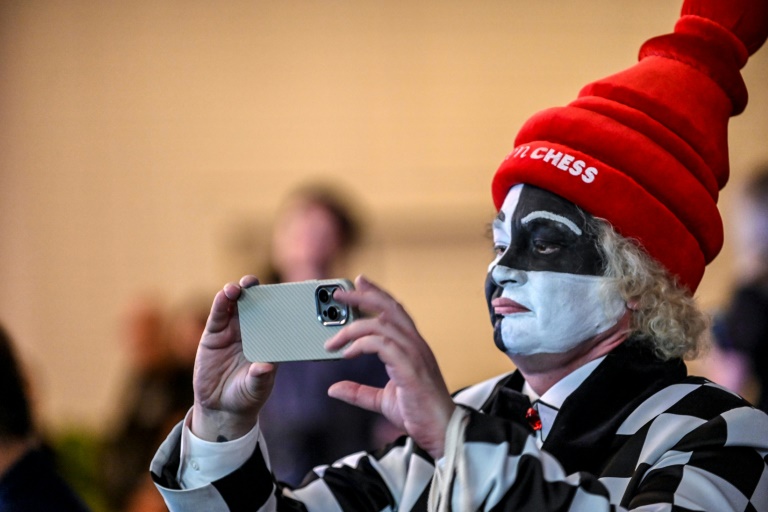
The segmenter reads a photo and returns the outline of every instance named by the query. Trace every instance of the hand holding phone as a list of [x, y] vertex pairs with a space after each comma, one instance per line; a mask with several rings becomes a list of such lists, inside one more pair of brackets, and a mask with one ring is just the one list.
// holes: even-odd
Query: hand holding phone
[[355, 286], [347, 279], [330, 279], [268, 285], [260, 285], [243, 289], [238, 304], [243, 351], [246, 358], [252, 362], [274, 362], [341, 359], [341, 351], [328, 352], [324, 348], [324, 342], [349, 323], [360, 316], [355, 309], [340, 303], [333, 298], [333, 292], [339, 288], [350, 290]]

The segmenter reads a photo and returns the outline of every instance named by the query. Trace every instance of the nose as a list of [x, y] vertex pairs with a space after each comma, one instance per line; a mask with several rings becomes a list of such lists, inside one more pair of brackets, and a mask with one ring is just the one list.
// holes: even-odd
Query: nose
[[498, 264], [492, 269], [491, 276], [494, 282], [499, 286], [504, 286], [508, 285], [517, 286], [524, 285], [527, 281], [527, 273], [522, 270], [513, 269], [503, 265]]

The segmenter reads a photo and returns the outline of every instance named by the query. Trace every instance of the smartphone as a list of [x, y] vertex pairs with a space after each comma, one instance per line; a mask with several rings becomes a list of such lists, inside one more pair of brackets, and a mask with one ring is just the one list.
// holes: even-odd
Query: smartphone
[[346, 279], [330, 279], [268, 285], [259, 285], [243, 289], [238, 302], [241, 335], [244, 355], [250, 362], [276, 362], [341, 359], [341, 351], [328, 352], [323, 347], [324, 343], [344, 326], [358, 318], [360, 314], [354, 309], [333, 299], [333, 293], [338, 289], [350, 290], [354, 288], [352, 282]]

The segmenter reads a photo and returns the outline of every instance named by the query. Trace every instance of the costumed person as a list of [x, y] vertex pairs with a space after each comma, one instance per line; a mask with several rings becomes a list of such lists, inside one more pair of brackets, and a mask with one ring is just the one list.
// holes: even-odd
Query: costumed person
[[391, 380], [382, 390], [341, 381], [329, 389], [331, 395], [364, 408], [380, 411], [408, 434], [379, 452], [354, 454], [314, 471], [314, 479], [293, 490], [273, 481], [267, 449], [258, 429], [258, 412], [269, 395], [275, 366], [245, 362], [241, 353], [236, 302], [242, 288], [257, 284], [251, 275], [217, 293], [197, 356], [195, 381], [196, 405], [156, 454], [150, 471], [171, 510], [440, 511], [599, 510], [768, 510], [768, 416], [733, 393], [705, 379], [688, 375], [682, 357], [693, 355], [706, 324], [692, 297], [707, 265], [722, 247], [722, 225], [715, 201], [728, 176], [727, 122], [745, 107], [747, 96], [740, 70], [768, 36], [768, 1], [688, 0], [673, 33], [651, 39], [641, 48], [639, 64], [586, 86], [572, 103], [535, 114], [518, 132], [514, 149], [493, 176], [492, 193], [498, 214], [492, 224], [497, 255], [488, 268], [486, 292], [496, 345], [510, 357], [517, 370], [450, 395], [430, 348], [403, 307], [388, 293], [361, 277], [354, 291], [334, 293], [338, 300], [362, 309], [368, 316], [347, 326], [325, 344], [329, 350], [345, 347], [345, 358], [373, 352], [385, 363]]
[[99, 479], [109, 506], [113, 510], [124, 512], [134, 493], [141, 492], [142, 477], [146, 475], [146, 468], [169, 426], [185, 414], [178, 411], [183, 402], [186, 411], [192, 403], [183, 401], [190, 393], [185, 390], [190, 386], [179, 386], [173, 372], [174, 367], [166, 334], [166, 312], [164, 304], [149, 294], [142, 294], [128, 303], [120, 320], [120, 334], [127, 357], [128, 371], [116, 401], [120, 406], [113, 421], [116, 427], [105, 440], [99, 455], [98, 467]]

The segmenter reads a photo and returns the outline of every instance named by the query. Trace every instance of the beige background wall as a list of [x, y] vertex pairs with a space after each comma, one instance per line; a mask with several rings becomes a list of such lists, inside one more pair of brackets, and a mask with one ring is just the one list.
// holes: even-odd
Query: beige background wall
[[[439, 1], [244, 1], [133, 0], [128, 2], [1, 0], [0, 15], [0, 318], [16, 337], [38, 384], [42, 414], [52, 429], [77, 424], [103, 430], [119, 402], [118, 389], [126, 371], [118, 324], [120, 309], [139, 293], [153, 289], [169, 304], [200, 288], [211, 294], [225, 282], [255, 269], [263, 256], [263, 239], [282, 194], [307, 178], [320, 176], [343, 183], [365, 204], [370, 222], [368, 244], [355, 260], [350, 275], [361, 270], [393, 291], [412, 313], [435, 350], [452, 389], [510, 367], [492, 346], [481, 288], [491, 247], [484, 237], [491, 211], [489, 185], [493, 171], [509, 150], [518, 126], [536, 110], [569, 102], [583, 84], [631, 65], [645, 38], [670, 31], [680, 7], [677, 0]], [[731, 122], [733, 178], [720, 203], [726, 215], [737, 185], [752, 164], [768, 156], [768, 50], [763, 50], [744, 70], [752, 99], [746, 113]], [[721, 303], [733, 279], [729, 245], [705, 279], [698, 296], [707, 308]]]

